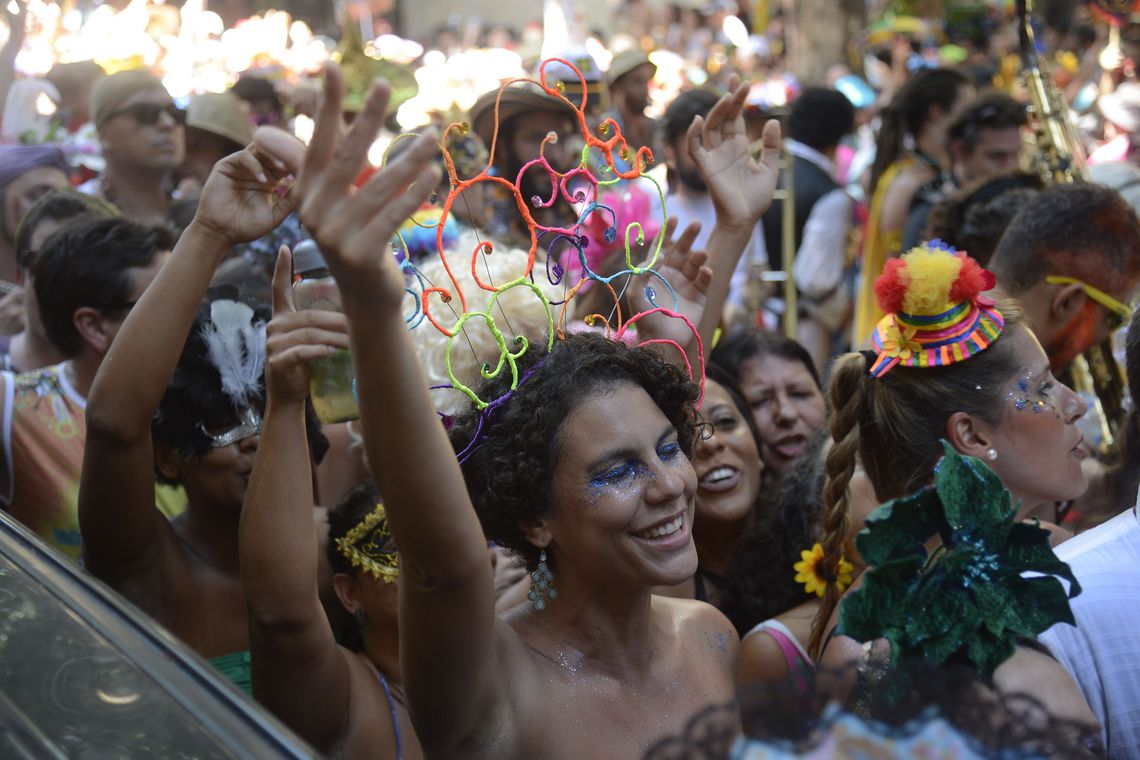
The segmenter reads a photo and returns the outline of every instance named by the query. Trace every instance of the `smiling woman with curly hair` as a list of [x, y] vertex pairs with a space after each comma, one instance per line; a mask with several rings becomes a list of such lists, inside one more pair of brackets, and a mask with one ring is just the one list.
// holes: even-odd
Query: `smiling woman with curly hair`
[[[700, 390], [683, 372], [646, 350], [635, 350], [596, 335], [582, 334], [556, 342], [550, 355], [528, 350], [518, 365], [522, 380], [507, 403], [487, 415], [472, 411], [456, 420], [449, 434], [457, 451], [472, 447], [461, 468], [477, 513], [488, 538], [522, 556], [532, 571], [539, 561], [540, 549], [529, 540], [524, 525], [542, 520], [555, 510], [555, 468], [566, 443], [567, 423], [574, 409], [586, 399], [612, 395], [618, 387], [629, 386], [643, 390], [677, 430], [676, 442], [686, 459], [691, 455], [696, 431], [694, 407]], [[509, 392], [510, 375], [506, 372], [481, 387], [481, 397], [495, 399]]]

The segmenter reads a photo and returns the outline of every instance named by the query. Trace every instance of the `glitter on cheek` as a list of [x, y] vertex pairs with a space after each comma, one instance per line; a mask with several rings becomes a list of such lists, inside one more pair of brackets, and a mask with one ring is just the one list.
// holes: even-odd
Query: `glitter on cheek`
[[631, 471], [618, 479], [595, 478], [588, 483], [586, 489], [588, 497], [595, 504], [604, 497], [619, 499], [624, 499], [641, 491], [644, 483], [655, 479], [657, 475], [644, 465], [630, 465]]
[[1023, 369], [1024, 375], [1016, 381], [1014, 388], [1007, 394], [1007, 398], [1012, 402], [1015, 410], [1019, 412], [1029, 410], [1036, 414], [1049, 410], [1053, 410], [1050, 403], [1042, 399], [1029, 399], [1031, 374], [1028, 370]]

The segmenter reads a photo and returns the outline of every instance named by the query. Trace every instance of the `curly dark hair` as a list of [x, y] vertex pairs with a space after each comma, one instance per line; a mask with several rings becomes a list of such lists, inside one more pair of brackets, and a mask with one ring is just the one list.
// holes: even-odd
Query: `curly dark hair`
[[[649, 349], [633, 348], [595, 334], [580, 334], [556, 341], [551, 352], [543, 352], [536, 341], [518, 362], [521, 382], [506, 402], [483, 414], [473, 409], [456, 418], [448, 434], [457, 453], [474, 441], [474, 448], [461, 464], [467, 488], [487, 538], [523, 557], [530, 568], [537, 564], [539, 549], [527, 541], [522, 526], [551, 512], [553, 499], [553, 475], [563, 442], [563, 423], [582, 400], [626, 382], [643, 388], [676, 428], [680, 445], [686, 456], [691, 456], [697, 428], [693, 404], [699, 396], [699, 389], [683, 371], [661, 359]], [[484, 400], [498, 399], [510, 391], [510, 373], [505, 370], [476, 390]], [[482, 431], [477, 433], [481, 416], [485, 418]]]
[[800, 551], [809, 548], [817, 541], [823, 489], [826, 479], [825, 459], [822, 455], [828, 439], [827, 430], [822, 430], [811, 439], [807, 449], [780, 480], [774, 493], [761, 493], [761, 518], [745, 541], [728, 576], [720, 608], [742, 637], [758, 623], [777, 616], [809, 600], [802, 585], [795, 582], [792, 566], [800, 560]]

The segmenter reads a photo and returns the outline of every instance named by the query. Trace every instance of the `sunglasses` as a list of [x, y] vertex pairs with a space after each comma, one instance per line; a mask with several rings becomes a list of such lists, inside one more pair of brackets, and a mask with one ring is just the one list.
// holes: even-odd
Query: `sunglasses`
[[209, 432], [204, 423], [199, 422], [197, 428], [208, 440], [208, 448], [219, 448], [227, 446], [260, 433], [262, 425], [262, 416], [257, 410], [247, 407], [241, 411], [236, 425], [220, 433], [214, 434]]
[[1107, 309], [1110, 314], [1110, 328], [1115, 330], [1131, 319], [1133, 311], [1131, 307], [1101, 290], [1078, 279], [1070, 277], [1057, 275], [1050, 275], [1045, 277], [1045, 283], [1052, 285], [1078, 285], [1090, 299]]
[[106, 118], [109, 119], [122, 115], [130, 115], [139, 125], [152, 126], [156, 124], [164, 113], [170, 116], [176, 125], [184, 125], [186, 120], [186, 111], [172, 103], [164, 104], [138, 103], [113, 112]]

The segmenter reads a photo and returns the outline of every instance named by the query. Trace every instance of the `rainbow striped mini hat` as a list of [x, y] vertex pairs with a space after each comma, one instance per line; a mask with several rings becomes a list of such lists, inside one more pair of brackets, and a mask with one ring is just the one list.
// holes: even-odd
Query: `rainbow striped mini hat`
[[880, 308], [887, 314], [876, 326], [872, 336], [873, 349], [877, 356], [869, 371], [877, 379], [896, 366], [919, 367], [946, 366], [966, 359], [988, 348], [1003, 332], [1004, 319], [992, 300], [981, 294], [995, 285], [995, 277], [967, 255], [937, 240], [932, 240], [887, 263], [874, 285]]

